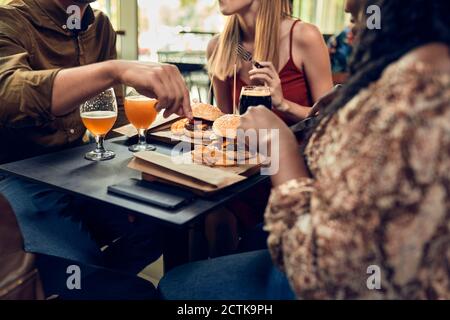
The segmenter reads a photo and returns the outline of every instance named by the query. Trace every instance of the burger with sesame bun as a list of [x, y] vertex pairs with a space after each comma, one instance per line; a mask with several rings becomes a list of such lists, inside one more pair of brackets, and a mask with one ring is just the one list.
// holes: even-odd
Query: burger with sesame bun
[[220, 117], [213, 123], [212, 129], [214, 133], [211, 138], [212, 142], [209, 146], [197, 146], [192, 153], [194, 162], [201, 163], [211, 166], [236, 166], [238, 160], [246, 160], [252, 158], [252, 154], [248, 150], [245, 144], [242, 146], [238, 146], [237, 139], [237, 131], [240, 124], [240, 116], [228, 114]]
[[208, 104], [202, 103], [197, 103], [192, 106], [193, 120], [184, 120], [184, 127], [183, 134], [191, 138], [198, 139], [209, 139], [213, 133], [212, 128], [214, 121], [223, 115], [223, 114], [219, 108]]

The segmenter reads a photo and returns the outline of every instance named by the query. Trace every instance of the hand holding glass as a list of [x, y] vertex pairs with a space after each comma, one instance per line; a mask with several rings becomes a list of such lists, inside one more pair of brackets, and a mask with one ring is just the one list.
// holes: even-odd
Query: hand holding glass
[[242, 88], [240, 100], [239, 112], [241, 115], [245, 114], [249, 107], [254, 106], [264, 105], [266, 108], [271, 109], [272, 107], [272, 100], [270, 90], [270, 88], [266, 86], [246, 86]]

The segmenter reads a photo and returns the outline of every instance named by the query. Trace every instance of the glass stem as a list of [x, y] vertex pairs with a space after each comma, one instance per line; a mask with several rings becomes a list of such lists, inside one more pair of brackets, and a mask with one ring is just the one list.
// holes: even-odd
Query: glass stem
[[146, 131], [148, 130], [144, 129], [139, 129], [138, 132], [139, 137], [138, 144], [141, 145], [145, 145], [147, 144], [146, 137]]
[[95, 137], [96, 143], [96, 147], [95, 152], [101, 154], [105, 153], [105, 150], [103, 144], [104, 140], [104, 136], [97, 136]]

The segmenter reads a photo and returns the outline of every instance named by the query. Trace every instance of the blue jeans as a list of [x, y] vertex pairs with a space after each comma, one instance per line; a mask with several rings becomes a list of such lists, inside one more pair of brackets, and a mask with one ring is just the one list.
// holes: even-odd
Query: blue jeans
[[285, 275], [274, 266], [267, 250], [261, 250], [252, 252], [222, 257], [210, 260], [191, 263], [174, 269], [164, 276], [160, 283], [158, 288], [161, 298], [169, 300], [293, 300], [295, 296]]
[[75, 197], [48, 187], [21, 179], [8, 176], [0, 181], [0, 191], [9, 202], [16, 216], [24, 238], [24, 249], [28, 252], [40, 254], [50, 257], [61, 258], [87, 266], [104, 268], [130, 275], [135, 275], [146, 266], [157, 259], [162, 254], [161, 234], [156, 225], [145, 220], [138, 220], [133, 223], [128, 222], [128, 215], [123, 212], [118, 212], [114, 208], [81, 200]]
[[[157, 293], [152, 283], [139, 277], [118, 271], [100, 267], [87, 265], [52, 256], [38, 255], [36, 263], [38, 269], [47, 295], [58, 295], [60, 299], [65, 300], [152, 300], [157, 298]], [[74, 265], [78, 267], [80, 276], [79, 287], [75, 288], [67, 286], [67, 282], [74, 284], [69, 277], [73, 277], [75, 271], [68, 269]]]

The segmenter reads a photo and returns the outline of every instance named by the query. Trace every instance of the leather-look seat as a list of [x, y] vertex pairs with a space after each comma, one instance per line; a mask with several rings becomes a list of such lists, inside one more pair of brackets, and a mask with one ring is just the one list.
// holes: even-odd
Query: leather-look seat
[[23, 300], [44, 299], [44, 295], [38, 272], [35, 266], [35, 255], [27, 253], [23, 250], [23, 239], [15, 215], [6, 199], [0, 193], [0, 299], [13, 300]]

